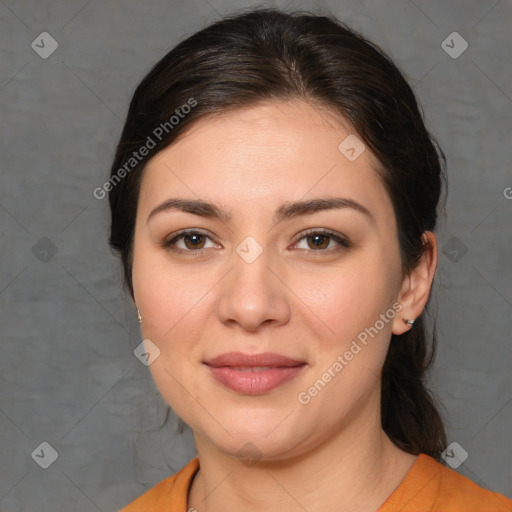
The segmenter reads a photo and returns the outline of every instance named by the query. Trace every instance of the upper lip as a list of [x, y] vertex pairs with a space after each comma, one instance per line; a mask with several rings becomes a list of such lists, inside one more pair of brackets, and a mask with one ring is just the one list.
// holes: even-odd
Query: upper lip
[[240, 352], [228, 352], [205, 361], [205, 364], [214, 367], [291, 367], [303, 365], [306, 362], [293, 359], [280, 354], [272, 353], [247, 354]]

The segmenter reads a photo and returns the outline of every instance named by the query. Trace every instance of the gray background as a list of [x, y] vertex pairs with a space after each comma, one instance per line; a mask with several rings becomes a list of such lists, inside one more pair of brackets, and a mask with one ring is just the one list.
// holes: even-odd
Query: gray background
[[[155, 388], [148, 369], [135, 358], [132, 351], [141, 341], [135, 309], [122, 290], [120, 266], [107, 247], [107, 201], [94, 199], [91, 191], [105, 181], [133, 90], [151, 66], [181, 39], [231, 11], [260, 4], [230, 0], [146, 1], [26, 1], [0, 0], [0, 118], [1, 122], [0, 269], [0, 315], [2, 338], [0, 364], [0, 511], [115, 511], [187, 463], [195, 454], [190, 430], [177, 434], [177, 422]], [[449, 159], [449, 194], [446, 216], [439, 226], [440, 266], [434, 289], [438, 312], [439, 350], [431, 384], [444, 405], [450, 442], [457, 441], [470, 455], [458, 470], [482, 485], [512, 496], [511, 443], [512, 412], [511, 361], [512, 304], [511, 233], [512, 200], [507, 192], [512, 185], [510, 138], [512, 121], [511, 46], [512, 3], [508, 1], [337, 1], [327, 2], [266, 2], [283, 8], [328, 9], [389, 51], [411, 82], [422, 103], [429, 128], [437, 136]], [[30, 45], [46, 30], [60, 45], [53, 54], [44, 60]], [[440, 45], [455, 30], [468, 42], [469, 48], [455, 60]], [[58, 459], [45, 470], [30, 455], [44, 441], [58, 451]]]

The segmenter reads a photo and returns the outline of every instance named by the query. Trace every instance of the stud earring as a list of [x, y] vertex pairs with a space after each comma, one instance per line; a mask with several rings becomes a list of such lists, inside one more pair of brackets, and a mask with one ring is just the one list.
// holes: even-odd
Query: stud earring
[[412, 325], [414, 324], [415, 320], [413, 319], [402, 319], [405, 324], [413, 326]]
[[140, 312], [137, 308], [137, 314], [138, 322], [141, 323], [142, 323], [142, 318], [140, 314]]

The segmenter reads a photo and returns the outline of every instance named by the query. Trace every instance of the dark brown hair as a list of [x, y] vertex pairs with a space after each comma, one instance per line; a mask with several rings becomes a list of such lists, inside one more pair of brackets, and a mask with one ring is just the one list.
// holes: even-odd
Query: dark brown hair
[[[132, 251], [137, 204], [142, 172], [149, 158], [173, 142], [198, 120], [208, 115], [230, 111], [264, 101], [302, 99], [319, 108], [326, 108], [348, 122], [380, 162], [382, 181], [393, 203], [397, 221], [403, 272], [404, 276], [418, 263], [425, 250], [421, 234], [436, 227], [438, 205], [445, 175], [444, 154], [426, 129], [413, 91], [395, 65], [381, 49], [331, 16], [299, 12], [290, 14], [274, 9], [257, 9], [218, 21], [184, 40], [160, 60], [141, 82], [134, 93], [112, 166], [109, 199], [111, 210], [110, 246], [121, 256], [126, 285], [133, 299], [132, 272]], [[446, 444], [443, 422], [432, 397], [425, 385], [425, 379], [435, 351], [435, 330], [428, 340], [425, 323], [420, 316], [412, 329], [401, 335], [393, 335], [383, 369], [381, 407], [383, 429], [395, 444], [411, 454], [425, 453], [438, 459]], [[133, 161], [133, 156], [143, 145], [152, 146], [147, 158]]]

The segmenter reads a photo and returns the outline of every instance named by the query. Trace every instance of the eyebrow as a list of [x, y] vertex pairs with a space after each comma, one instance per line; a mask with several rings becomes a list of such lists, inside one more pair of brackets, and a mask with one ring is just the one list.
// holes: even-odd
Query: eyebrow
[[[308, 200], [290, 202], [284, 203], [276, 209], [273, 218], [274, 224], [302, 215], [309, 215], [317, 212], [336, 209], [351, 209], [359, 212], [366, 216], [369, 220], [375, 223], [375, 218], [368, 209], [356, 201], [349, 198], [335, 197], [328, 197]], [[192, 200], [177, 198], [170, 198], [153, 209], [148, 215], [147, 222], [154, 216], [160, 213], [170, 211], [180, 211], [208, 218], [218, 219], [224, 222], [231, 222], [231, 214], [224, 210], [219, 205], [199, 199]]]

